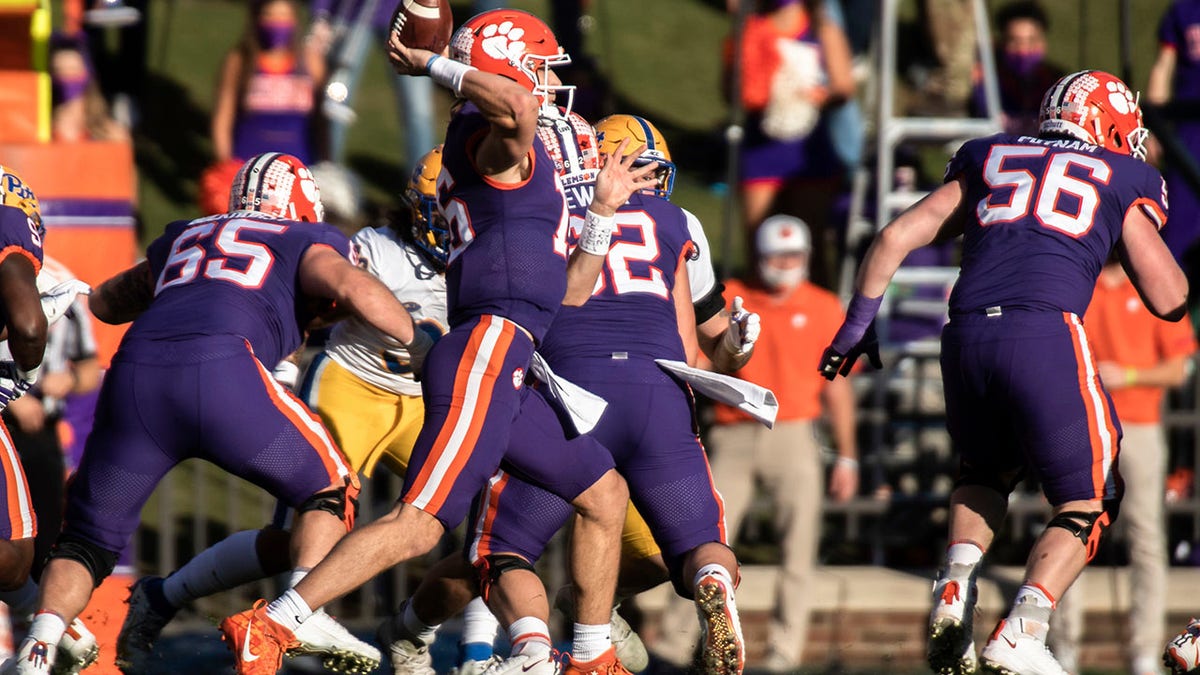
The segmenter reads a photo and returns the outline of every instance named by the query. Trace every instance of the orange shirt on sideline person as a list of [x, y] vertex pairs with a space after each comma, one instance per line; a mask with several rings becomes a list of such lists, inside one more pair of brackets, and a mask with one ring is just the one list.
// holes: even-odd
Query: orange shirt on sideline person
[[[734, 375], [740, 378], [771, 389], [775, 394], [779, 404], [777, 420], [782, 421], [811, 420], [817, 418], [822, 410], [820, 394], [828, 382], [820, 376], [817, 367], [824, 349], [832, 340], [844, 317], [844, 311], [836, 295], [807, 281], [798, 286], [785, 299], [779, 300], [760, 286], [749, 286], [738, 279], [726, 283], [725, 297], [742, 296], [747, 308], [760, 314], [762, 331], [749, 362]], [[717, 403], [715, 412], [718, 425], [751, 420], [749, 416], [730, 406]]]
[[[1167, 322], [1154, 317], [1144, 306], [1133, 285], [1127, 277], [1115, 284], [1106, 281], [1102, 274], [1084, 319], [1086, 330], [1097, 362], [1110, 361], [1123, 367], [1146, 368], [1159, 364], [1162, 360], [1194, 353], [1197, 347], [1190, 320], [1186, 318], [1178, 322]], [[1131, 386], [1110, 392], [1120, 421], [1138, 424], [1155, 424], [1161, 421], [1163, 388], [1158, 386]]]

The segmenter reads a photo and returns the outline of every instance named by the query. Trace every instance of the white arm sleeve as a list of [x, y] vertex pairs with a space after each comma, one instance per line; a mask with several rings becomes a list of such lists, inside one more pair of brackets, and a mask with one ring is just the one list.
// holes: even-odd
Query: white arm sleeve
[[688, 258], [686, 262], [693, 303], [698, 302], [706, 297], [715, 287], [717, 282], [708, 241], [701, 223], [695, 215], [685, 209], [681, 209], [685, 215], [689, 234], [697, 248], [697, 255], [694, 259]]

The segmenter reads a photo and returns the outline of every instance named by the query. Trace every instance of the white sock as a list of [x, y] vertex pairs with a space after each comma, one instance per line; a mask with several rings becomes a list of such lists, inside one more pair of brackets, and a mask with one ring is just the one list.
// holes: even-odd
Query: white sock
[[179, 608], [196, 599], [234, 588], [243, 584], [264, 578], [266, 574], [259, 561], [256, 546], [259, 530], [237, 532], [200, 553], [190, 560], [181, 568], [166, 578], [163, 583], [163, 594], [172, 606]]
[[510, 624], [509, 631], [511, 650], [512, 654], [527, 654], [535, 656], [549, 656], [552, 644], [550, 639], [548, 626], [542, 619], [535, 617], [523, 617]]
[[289, 573], [288, 586], [290, 588], [294, 588], [311, 570], [311, 568], [305, 567], [296, 567]]
[[1037, 584], [1027, 582], [1019, 588], [1011, 611], [1008, 616], [1009, 621], [1019, 621], [1022, 631], [1040, 640], [1045, 641], [1049, 627], [1050, 616], [1056, 606], [1056, 600], [1043, 588]]
[[430, 645], [436, 640], [436, 632], [439, 625], [431, 625], [422, 620], [414, 611], [411, 600], [405, 603], [403, 612], [401, 616], [401, 621], [404, 628], [409, 634], [415, 637], [426, 645]]
[[477, 597], [469, 603], [464, 612], [464, 624], [460, 644], [486, 643], [491, 646], [494, 642], [499, 628], [499, 622], [491, 612], [482, 598]]
[[733, 577], [725, 567], [716, 563], [703, 566], [696, 573], [693, 580], [693, 587], [697, 586], [704, 577], [709, 576], [716, 577], [724, 583], [729, 594], [731, 595], [734, 587]]
[[592, 625], [574, 623], [572, 651], [572, 660], [578, 663], [589, 662], [601, 656], [612, 647], [610, 624]]
[[49, 645], [57, 645], [65, 632], [66, 625], [62, 617], [55, 613], [44, 609], [35, 614], [25, 641], [43, 642]]
[[293, 631], [314, 612], [302, 597], [293, 589], [288, 589], [286, 592], [267, 606], [267, 614], [271, 619]]
[[38, 587], [31, 579], [27, 579], [24, 585], [20, 588], [12, 591], [0, 592], [0, 601], [9, 606], [11, 616], [15, 619], [27, 617], [35, 612], [37, 608], [38, 592]]
[[963, 565], [971, 567], [978, 565], [982, 558], [984, 552], [979, 546], [972, 542], [956, 542], [947, 547], [946, 560], [947, 568], [951, 565]]

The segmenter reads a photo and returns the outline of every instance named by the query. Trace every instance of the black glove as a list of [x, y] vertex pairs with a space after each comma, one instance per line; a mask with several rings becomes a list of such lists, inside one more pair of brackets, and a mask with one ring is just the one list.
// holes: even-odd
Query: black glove
[[868, 327], [861, 340], [842, 354], [831, 345], [824, 350], [818, 370], [825, 379], [832, 381], [839, 373], [845, 377], [849, 374], [859, 356], [866, 355], [872, 366], [877, 369], [883, 369], [874, 323], [873, 321]]

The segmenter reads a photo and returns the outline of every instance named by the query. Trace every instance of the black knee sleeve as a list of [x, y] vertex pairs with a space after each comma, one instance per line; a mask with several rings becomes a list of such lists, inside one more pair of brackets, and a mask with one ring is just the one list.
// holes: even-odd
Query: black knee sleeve
[[1066, 530], [1080, 539], [1086, 550], [1088, 563], [1094, 558], [1102, 539], [1112, 522], [1112, 517], [1108, 511], [1085, 512], [1077, 511], [1064, 511], [1053, 517], [1047, 524], [1047, 528], [1056, 527]]
[[68, 534], [60, 534], [49, 554], [49, 559], [61, 558], [73, 560], [80, 563], [91, 573], [95, 587], [99, 586], [112, 572], [118, 559], [118, 553], [106, 550], [80, 537]]
[[297, 507], [297, 514], [318, 510], [327, 512], [342, 520], [346, 523], [347, 530], [352, 529], [358, 513], [358, 501], [354, 495], [348, 493], [348, 488], [344, 486], [338, 488], [315, 493]]
[[496, 583], [504, 573], [516, 570], [525, 570], [535, 574], [533, 565], [519, 556], [508, 554], [495, 554], [485, 556], [474, 564], [479, 575], [481, 597], [487, 602], [490, 592], [491, 586]]

